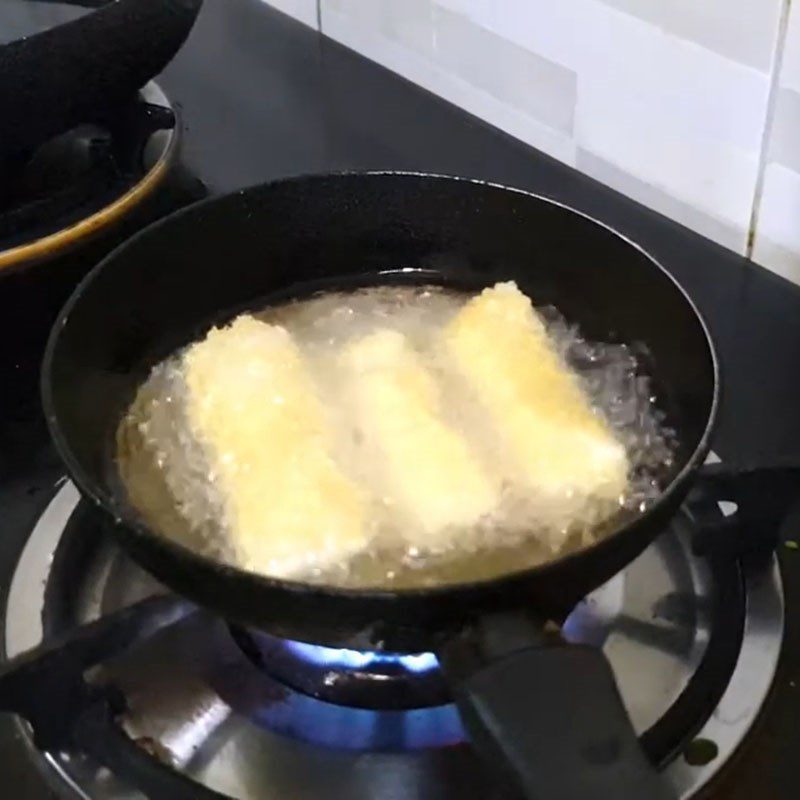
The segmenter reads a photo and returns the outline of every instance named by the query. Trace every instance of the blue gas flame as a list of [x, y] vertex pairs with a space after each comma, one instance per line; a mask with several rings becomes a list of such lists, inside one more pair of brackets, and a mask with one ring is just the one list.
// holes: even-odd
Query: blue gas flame
[[294, 654], [308, 663], [331, 669], [356, 670], [380, 665], [393, 666], [398, 665], [409, 672], [419, 674], [438, 668], [438, 661], [434, 653], [399, 654], [332, 648], [295, 641], [290, 641], [286, 644]]

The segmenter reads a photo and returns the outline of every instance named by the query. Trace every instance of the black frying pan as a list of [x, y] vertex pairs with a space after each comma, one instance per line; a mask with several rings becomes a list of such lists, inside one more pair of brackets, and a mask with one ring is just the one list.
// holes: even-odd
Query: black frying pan
[[[408, 652], [434, 649], [440, 656], [473, 739], [511, 773], [531, 798], [659, 798], [668, 796], [640, 752], [606, 661], [599, 652], [548, 640], [541, 630], [544, 620], [562, 620], [581, 598], [618, 572], [656, 537], [684, 499], [694, 472], [705, 458], [718, 401], [718, 365], [707, 329], [688, 296], [650, 256], [616, 232], [568, 208], [528, 193], [468, 180], [412, 174], [381, 173], [307, 177], [277, 182], [198, 204], [148, 228], [107, 257], [78, 287], [55, 324], [43, 365], [43, 402], [53, 439], [80, 491], [105, 513], [116, 538], [142, 564], [172, 589], [234, 621], [259, 627], [280, 636], [334, 646]], [[340, 281], [356, 273], [381, 282], [381, 271], [414, 268], [426, 279], [477, 287], [512, 278], [538, 304], [553, 304], [590, 339], [646, 343], [652, 356], [652, 373], [679, 441], [677, 457], [661, 499], [649, 510], [594, 546], [551, 563], [481, 582], [401, 591], [336, 589], [266, 578], [205, 558], [148, 529], [129, 508], [112, 465], [115, 428], [153, 364], [203, 333], [210, 323], [301, 282]]]
[[127, 101], [152, 78], [164, 69], [188, 36], [204, 0], [65, 0], [72, 5], [102, 8], [55, 27], [0, 46], [0, 174], [49, 138], [82, 123], [102, 121], [118, 105]]

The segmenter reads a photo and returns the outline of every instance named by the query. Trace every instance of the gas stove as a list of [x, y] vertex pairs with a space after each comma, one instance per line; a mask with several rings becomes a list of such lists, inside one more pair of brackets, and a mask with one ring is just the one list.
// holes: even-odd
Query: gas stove
[[[800, 375], [800, 290], [492, 129], [254, 0], [208, 0], [189, 41], [158, 83], [180, 117], [182, 146], [166, 178], [113, 230], [25, 270], [0, 271], [0, 618], [0, 657], [27, 649], [44, 633], [51, 638], [161, 590], [107, 541], [62, 475], [38, 409], [37, 378], [42, 345], [55, 312], [73, 285], [109, 249], [148, 221], [200, 197], [291, 174], [349, 169], [407, 169], [474, 176], [547, 194], [604, 220], [647, 248], [683, 283], [708, 321], [720, 353], [726, 394], [715, 449], [728, 464], [800, 462]], [[380, 798], [504, 797], [496, 782], [470, 753], [431, 654], [406, 654], [396, 659], [371, 653], [325, 650], [236, 628], [168, 598], [168, 625], [90, 672], [120, 688], [117, 722], [104, 740], [120, 769], [114, 777], [89, 757], [55, 750], [44, 755], [31, 745], [31, 731], [14, 717], [0, 714], [0, 769], [13, 796], [41, 800], [64, 797], [129, 798], [122, 774], [131, 765], [169, 787], [169, 798], [201, 798], [203, 790], [230, 797], [339, 796]], [[642, 558], [579, 607], [567, 623], [566, 635], [604, 648], [619, 679], [624, 698], [649, 755], [661, 765], [681, 797], [779, 800], [795, 796], [800, 694], [800, 558], [796, 549], [798, 514], [784, 526], [773, 555], [738, 559], [725, 552], [720, 509], [691, 506]], [[0, 9], [5, 31], [7, 15], [48, 14], [48, 6], [16, 2]]]
[[[383, 654], [335, 649], [287, 640], [234, 626], [199, 609], [137, 639], [130, 648], [106, 661], [101, 644], [93, 682], [112, 688], [121, 701], [113, 722], [120, 729], [112, 744], [88, 741], [88, 749], [118, 767], [112, 779], [94, 758], [70, 751], [41, 753], [35, 747], [30, 726], [20, 722], [20, 735], [53, 784], [89, 800], [128, 797], [130, 782], [147, 788], [151, 797], [174, 797], [178, 785], [191, 797], [251, 798], [325, 796], [350, 799], [362, 797], [510, 798], [472, 752], [433, 653]], [[603, 648], [611, 663], [629, 713], [649, 758], [663, 769], [678, 798], [695, 797], [727, 763], [753, 725], [772, 684], [782, 644], [784, 613], [782, 577], [772, 554], [743, 560], [712, 546], [698, 556], [699, 532], [720, 524], [730, 507], [712, 508], [710, 499], [697, 492], [673, 523], [640, 558], [582, 602], [561, 627], [566, 640]], [[163, 594], [165, 590], [123, 554], [70, 482], [61, 486], [31, 532], [10, 583], [5, 632], [5, 652], [11, 657], [90, 623]], [[143, 756], [163, 768], [143, 780], [138, 760]], [[63, 723], [70, 711], [51, 708]]]

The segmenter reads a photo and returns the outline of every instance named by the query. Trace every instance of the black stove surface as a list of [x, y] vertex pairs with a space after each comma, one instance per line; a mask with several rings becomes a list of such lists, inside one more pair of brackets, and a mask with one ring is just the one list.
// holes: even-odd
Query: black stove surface
[[[498, 131], [265, 6], [260, 0], [207, 0], [191, 38], [159, 82], [181, 112], [185, 127], [179, 182], [164, 189], [155, 205], [109, 239], [72, 254], [68, 260], [39, 265], [27, 273], [0, 277], [0, 527], [0, 602], [19, 551], [62, 474], [40, 416], [36, 383], [40, 353], [49, 322], [71, 284], [117, 240], [149, 219], [198, 196], [200, 186], [215, 194], [284, 175], [347, 169], [408, 169], [467, 175], [522, 187], [556, 198], [608, 222], [648, 249], [684, 284], [708, 321], [722, 360], [724, 399], [714, 450], [733, 463], [800, 460], [800, 370], [800, 289]], [[795, 761], [800, 738], [800, 554], [786, 546], [780, 550], [788, 610], [785, 649], [771, 700], [758, 728], [711, 797], [785, 799], [796, 795]], [[35, 768], [19, 755], [14, 726], [0, 718], [0, 767], [15, 796], [38, 800], [53, 796]], [[0, 30], [44, 26], [48, 6], [14, 1], [0, 7]]]

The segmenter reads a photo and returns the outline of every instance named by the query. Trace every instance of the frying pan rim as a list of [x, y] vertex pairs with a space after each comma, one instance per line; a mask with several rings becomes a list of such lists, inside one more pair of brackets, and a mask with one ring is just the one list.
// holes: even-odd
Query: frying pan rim
[[[456, 593], [486, 590], [510, 580], [524, 580], [553, 571], [572, 562], [588, 557], [605, 543], [644, 523], [653, 516], [679, 492], [695, 470], [702, 464], [709, 450], [719, 408], [721, 389], [719, 357], [706, 321], [687, 291], [667, 269], [643, 247], [610, 225], [561, 201], [528, 190], [478, 178], [410, 170], [343, 170], [323, 173], [304, 173], [281, 177], [203, 199], [175, 211], [146, 226], [118, 245], [99, 261], [79, 282], [59, 312], [48, 337], [40, 371], [41, 397], [46, 424], [54, 445], [68, 472], [83, 496], [133, 534], [178, 558], [187, 560], [202, 571], [208, 570], [260, 584], [271, 591], [281, 590], [291, 594], [331, 596], [351, 601], [390, 600], [401, 597], [416, 601]], [[51, 378], [54, 355], [61, 331], [88, 286], [131, 244], [152, 235], [178, 219], [219, 202], [289, 184], [368, 176], [372, 177], [413, 178], [474, 185], [518, 194], [574, 214], [607, 231], [646, 258], [673, 284], [691, 309], [703, 333], [711, 360], [713, 375], [713, 393], [703, 433], [691, 455], [654, 504], [642, 514], [610, 535], [588, 546], [544, 563], [479, 580], [448, 583], [436, 586], [383, 589], [376, 587], [353, 588], [274, 577], [246, 570], [201, 554], [151, 529], [136, 519], [110, 494], [102, 490], [86, 475], [72, 452], [59, 424], [55, 409]]]

